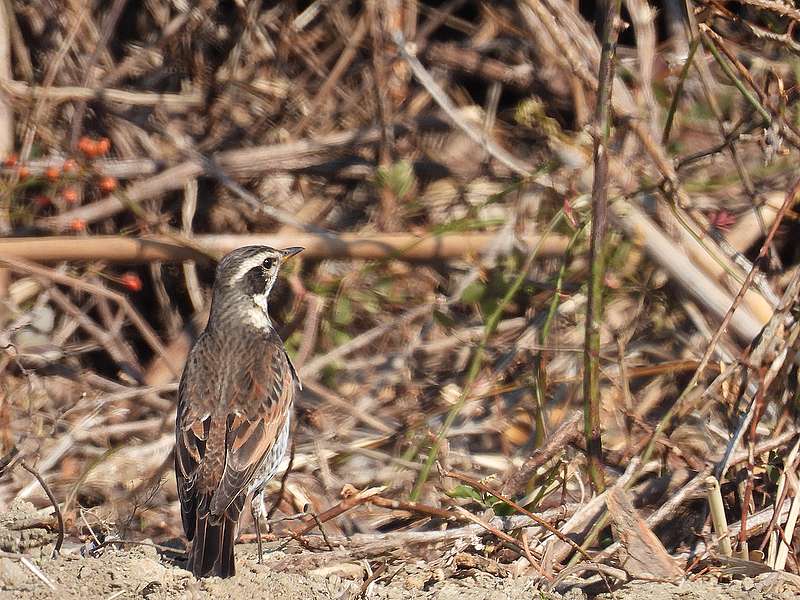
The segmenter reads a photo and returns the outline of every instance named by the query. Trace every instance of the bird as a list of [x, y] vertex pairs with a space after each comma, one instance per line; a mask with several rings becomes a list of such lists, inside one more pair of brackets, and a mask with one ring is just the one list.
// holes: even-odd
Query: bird
[[188, 569], [198, 578], [213, 576], [225, 578], [235, 575], [234, 544], [246, 498], [250, 495], [261, 560], [259, 518], [264, 511], [263, 493], [265, 485], [274, 475], [287, 450], [294, 396], [301, 387], [298, 375], [274, 326], [268, 310], [269, 296], [284, 261], [302, 251], [301, 246], [275, 250], [266, 246], [245, 246], [232, 251], [221, 259], [217, 266], [208, 323], [191, 348], [179, 383], [176, 422], [175, 472], [183, 527], [191, 546], [188, 556]]

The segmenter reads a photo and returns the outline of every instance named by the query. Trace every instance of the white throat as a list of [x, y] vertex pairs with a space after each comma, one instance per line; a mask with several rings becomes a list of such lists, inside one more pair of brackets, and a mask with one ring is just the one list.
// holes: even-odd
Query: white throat
[[272, 326], [268, 311], [268, 292], [267, 292], [253, 296], [253, 300], [255, 305], [252, 309], [248, 310], [247, 316], [249, 321], [258, 328], [267, 328]]

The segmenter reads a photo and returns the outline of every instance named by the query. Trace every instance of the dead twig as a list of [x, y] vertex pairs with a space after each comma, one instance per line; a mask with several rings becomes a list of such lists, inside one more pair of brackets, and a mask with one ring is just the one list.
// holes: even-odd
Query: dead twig
[[52, 591], [56, 591], [56, 587], [52, 582], [41, 570], [41, 569], [26, 556], [24, 554], [8, 552], [0, 550], [0, 557], [19, 560], [33, 575], [43, 583]]
[[508, 475], [502, 487], [502, 492], [508, 496], [513, 496], [521, 492], [524, 487], [536, 473], [537, 469], [563, 450], [582, 434], [578, 426], [582, 416], [579, 411], [575, 411], [564, 420], [559, 427], [547, 440], [542, 447], [536, 449], [532, 455], [517, 469]]
[[41, 486], [51, 503], [58, 523], [58, 535], [52, 553], [51, 558], [57, 558], [61, 550], [65, 535], [65, 529], [63, 516], [58, 503], [48, 484], [35, 468], [29, 466], [23, 461], [19, 461], [20, 466], [34, 476]]
[[558, 539], [572, 547], [575, 551], [584, 556], [588, 561], [592, 558], [574, 541], [562, 533], [555, 527], [547, 521], [532, 513], [511, 499], [482, 482], [465, 474], [446, 470], [441, 474], [446, 477], [451, 477], [462, 481], [479, 490], [491, 495], [504, 502], [548, 531], [558, 538]]

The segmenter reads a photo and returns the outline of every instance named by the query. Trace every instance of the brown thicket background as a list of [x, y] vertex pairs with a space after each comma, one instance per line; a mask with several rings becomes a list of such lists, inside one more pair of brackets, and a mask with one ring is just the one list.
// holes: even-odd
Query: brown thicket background
[[[571, 561], [584, 560], [575, 544], [610, 564], [623, 563], [619, 550], [642, 555], [652, 578], [673, 575], [659, 560], [671, 553], [686, 571], [721, 552], [707, 509], [707, 477], [717, 476], [735, 555], [798, 571], [785, 523], [796, 500], [799, 244], [795, 197], [800, 127], [797, 105], [798, 9], [778, 1], [622, 3], [608, 145], [609, 229], [602, 246], [605, 263], [598, 363], [605, 482], [626, 491], [592, 501], [583, 424], [584, 333], [592, 260], [588, 254], [603, 10], [593, 3], [552, 0], [420, 2], [409, 0], [282, 2], [102, 2], [15, 0], [0, 4], [0, 150], [5, 157], [0, 184], [0, 446], [8, 464], [0, 481], [0, 508], [22, 498], [42, 509], [40, 525], [57, 530], [50, 499], [23, 463], [43, 477], [65, 517], [67, 543], [93, 548], [112, 539], [166, 541], [182, 536], [171, 464], [176, 382], [189, 346], [206, 320], [215, 257], [247, 242], [308, 248], [288, 265], [271, 306], [305, 386], [297, 401], [293, 470], [271, 488], [271, 527], [278, 536], [303, 530], [312, 549], [326, 548], [312, 515], [318, 516], [329, 539], [366, 558], [389, 551], [429, 557], [445, 551], [429, 542], [552, 577]], [[549, 527], [533, 526], [518, 505], [545, 517]], [[252, 522], [244, 523], [242, 538], [252, 539]]]

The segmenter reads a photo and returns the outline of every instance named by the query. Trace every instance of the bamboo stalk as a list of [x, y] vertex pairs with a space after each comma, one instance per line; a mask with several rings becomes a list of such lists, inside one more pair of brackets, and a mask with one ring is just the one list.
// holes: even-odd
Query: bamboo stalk
[[[374, 260], [387, 259], [418, 261], [465, 259], [483, 252], [495, 237], [495, 233], [454, 233], [422, 237], [407, 233], [365, 235], [346, 233], [333, 235], [291, 233], [287, 234], [201, 235], [190, 238], [193, 244], [208, 254], [220, 256], [238, 247], [249, 245], [265, 245], [275, 247], [301, 246], [305, 248], [304, 257], [317, 259], [326, 258]], [[40, 238], [0, 238], [0, 256], [14, 256], [35, 262], [50, 263], [65, 261], [102, 260], [115, 263], [138, 263], [201, 260], [207, 258], [202, 253], [181, 244], [171, 237], [163, 236], [144, 237], [104, 236], [78, 237], [55, 236]], [[537, 236], [525, 237], [521, 240], [531, 247], [541, 243], [538, 255], [553, 256], [561, 254], [566, 250], [568, 238], [551, 234], [543, 241]]]

